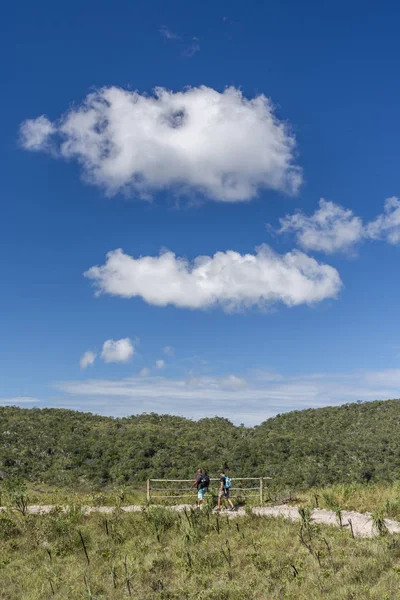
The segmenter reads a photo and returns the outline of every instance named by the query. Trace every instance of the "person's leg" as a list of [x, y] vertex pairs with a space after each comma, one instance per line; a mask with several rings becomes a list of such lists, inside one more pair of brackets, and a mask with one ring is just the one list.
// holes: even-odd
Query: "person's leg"
[[225, 497], [227, 501], [231, 508], [232, 510], [234, 507], [234, 506], [231, 499], [230, 498], [230, 488], [226, 489]]
[[220, 491], [218, 495], [218, 507], [217, 505], [218, 510], [221, 510], [221, 504], [222, 496], [222, 492]]
[[220, 492], [219, 499], [219, 508], [221, 508], [221, 506], [222, 500], [226, 500], [227, 498], [227, 491], [228, 490], [224, 489]]
[[202, 504], [203, 506], [206, 490], [205, 488], [201, 490], [201, 497], [199, 503], [201, 509]]

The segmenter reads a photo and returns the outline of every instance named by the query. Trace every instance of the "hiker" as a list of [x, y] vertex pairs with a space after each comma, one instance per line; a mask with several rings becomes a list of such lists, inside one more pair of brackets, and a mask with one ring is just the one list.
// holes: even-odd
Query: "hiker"
[[202, 469], [198, 469], [197, 474], [193, 482], [192, 487], [197, 487], [197, 506], [200, 507], [204, 502], [204, 498], [209, 486], [210, 480], [208, 475], [206, 471]]
[[232, 485], [232, 479], [228, 476], [222, 471], [220, 473], [220, 488], [218, 496], [218, 505], [217, 510], [221, 510], [221, 502], [223, 498], [227, 501], [230, 506], [229, 510], [234, 511], [235, 509], [233, 504], [230, 498], [230, 489]]

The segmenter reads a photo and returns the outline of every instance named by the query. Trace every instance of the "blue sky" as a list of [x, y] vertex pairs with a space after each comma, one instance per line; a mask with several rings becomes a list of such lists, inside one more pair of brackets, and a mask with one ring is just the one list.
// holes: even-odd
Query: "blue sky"
[[369, 7], [360, 3], [242, 3], [85, 2], [59, 6], [46, 2], [3, 7], [0, 27], [2, 99], [1, 124], [2, 197], [0, 219], [0, 337], [0, 403], [27, 406], [61, 406], [119, 416], [154, 411], [196, 417], [218, 414], [249, 425], [286, 410], [400, 396], [399, 293], [400, 224], [398, 80], [400, 8], [392, 1]]

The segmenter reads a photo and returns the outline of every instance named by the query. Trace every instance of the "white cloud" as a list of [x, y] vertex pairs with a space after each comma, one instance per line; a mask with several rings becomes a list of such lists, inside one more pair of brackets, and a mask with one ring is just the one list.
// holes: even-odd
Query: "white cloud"
[[242, 378], [238, 377], [234, 375], [230, 375], [226, 377], [221, 379], [220, 382], [222, 386], [233, 389], [237, 389], [242, 388], [246, 386], [246, 380]]
[[315, 211], [313, 215], [308, 216], [301, 212], [286, 216], [280, 220], [281, 227], [278, 232], [280, 233], [289, 232], [294, 232], [301, 247], [307, 250], [312, 250], [330, 253], [348, 250], [363, 239], [364, 233], [362, 219], [354, 215], [352, 211], [332, 202], [321, 199], [319, 203], [319, 209]]
[[378, 216], [375, 220], [366, 225], [366, 235], [371, 239], [382, 239], [393, 245], [400, 244], [400, 200], [394, 196], [385, 201], [384, 209], [384, 213]]
[[97, 355], [90, 351], [86, 351], [82, 356], [80, 360], [80, 365], [81, 369], [84, 369], [88, 367], [88, 366], [92, 366], [95, 362], [96, 358]]
[[260, 307], [280, 302], [290, 306], [319, 302], [327, 298], [335, 298], [341, 287], [341, 281], [337, 269], [321, 263], [299, 251], [293, 251], [283, 255], [279, 255], [266, 245], [256, 248], [255, 254], [242, 255], [235, 251], [217, 252], [213, 257], [199, 256], [192, 263], [168, 251], [156, 257], [146, 256], [137, 259], [126, 254], [120, 249], [109, 252], [104, 265], [91, 267], [84, 275], [92, 280], [98, 292], [126, 298], [140, 297], [149, 304], [161, 306], [172, 305], [194, 309], [202, 309], [218, 305], [229, 311], [255, 306]]
[[162, 351], [163, 351], [164, 354], [169, 357], [173, 357], [175, 353], [174, 348], [171, 346], [165, 346]]
[[140, 371], [139, 375], [142, 377], [148, 377], [150, 374], [150, 369], [146, 368], [142, 368]]
[[114, 340], [110, 339], [104, 342], [102, 350], [101, 357], [105, 363], [125, 363], [129, 361], [135, 353], [135, 349], [130, 339], [128, 338], [118, 340]]
[[393, 387], [397, 388], [399, 397], [400, 395], [400, 369], [387, 369], [385, 370], [368, 372], [365, 376], [366, 381], [371, 385], [381, 385]]
[[168, 40], [176, 40], [181, 38], [167, 27], [167, 26], [164, 25], [160, 27], [160, 31], [159, 29], [161, 35]]
[[336, 251], [345, 251], [351, 249], [358, 243], [367, 239], [382, 240], [394, 245], [400, 244], [400, 200], [396, 197], [391, 197], [385, 201], [384, 212], [374, 220], [364, 225], [361, 218], [354, 215], [352, 211], [332, 202], [328, 202], [321, 198], [319, 208], [310, 217], [300, 211], [280, 219], [281, 226], [277, 233], [293, 232], [300, 246], [305, 249], [332, 253]]
[[[279, 413], [296, 410], [342, 404], [350, 402], [395, 398], [400, 397], [400, 368], [381, 371], [358, 371], [347, 373], [320, 373], [290, 377], [281, 376], [274, 380], [261, 380], [249, 377], [245, 380], [234, 375], [226, 377], [194, 377], [188, 380], [183, 378], [172, 379], [164, 377], [133, 377], [120, 380], [96, 380], [63, 382], [56, 384], [57, 389], [61, 390], [67, 395], [59, 401], [63, 406], [118, 416], [154, 411], [160, 414], [179, 414], [193, 418], [199, 418], [217, 415], [229, 418], [238, 424], [242, 422], [248, 425], [253, 425]], [[232, 376], [243, 382], [239, 385], [227, 385], [227, 380], [233, 383]]]
[[197, 38], [193, 38], [193, 40], [191, 44], [186, 48], [183, 54], [187, 57], [190, 58], [195, 54], [200, 51], [200, 45]]
[[49, 141], [52, 135], [57, 131], [56, 126], [45, 116], [43, 115], [35, 119], [28, 119], [23, 122], [20, 127], [21, 143], [26, 150], [36, 151], [41, 150], [47, 150], [49, 147]]
[[13, 406], [23, 404], [40, 404], [42, 401], [39, 399], [34, 397], [24, 396], [19, 396], [15, 397], [5, 398], [0, 398], [0, 405], [8, 405]]
[[159, 369], [163, 369], [165, 366], [165, 361], [161, 359], [160, 359], [156, 361], [156, 368]]
[[47, 150], [50, 135], [57, 139], [59, 155], [67, 159], [74, 158], [80, 163], [86, 180], [104, 188], [110, 194], [129, 191], [145, 197], [161, 189], [171, 189], [182, 194], [199, 193], [214, 200], [232, 202], [252, 199], [263, 188], [296, 193], [302, 181], [301, 169], [294, 164], [295, 140], [285, 123], [276, 117], [271, 101], [263, 95], [250, 99], [245, 98], [240, 90], [233, 87], [227, 88], [221, 93], [209, 87], [202, 86], [177, 92], [157, 87], [152, 96], [115, 87], [103, 88], [88, 95], [82, 105], [75, 106], [57, 122], [52, 123], [44, 116], [24, 122], [21, 127], [22, 144], [28, 150]]
[[284, 377], [272, 369], [252, 368], [250, 372], [253, 378], [260, 381], [267, 382], [282, 381]]

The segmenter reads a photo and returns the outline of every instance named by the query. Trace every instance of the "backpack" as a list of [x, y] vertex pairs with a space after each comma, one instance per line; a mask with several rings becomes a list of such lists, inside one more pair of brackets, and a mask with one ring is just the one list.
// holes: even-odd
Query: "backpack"
[[231, 477], [225, 476], [225, 486], [224, 484], [225, 489], [227, 489], [231, 488], [232, 484], [232, 480]]
[[209, 487], [210, 479], [208, 475], [207, 474], [203, 474], [200, 480], [200, 489], [208, 488]]

